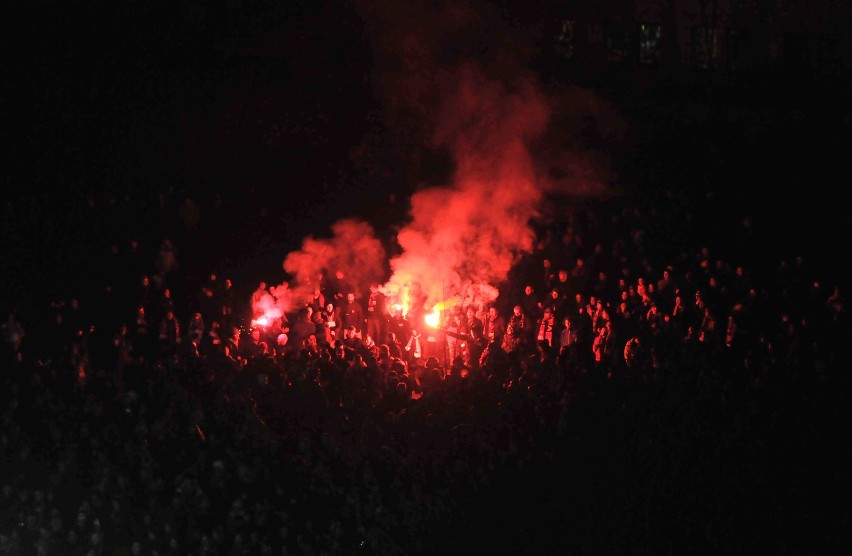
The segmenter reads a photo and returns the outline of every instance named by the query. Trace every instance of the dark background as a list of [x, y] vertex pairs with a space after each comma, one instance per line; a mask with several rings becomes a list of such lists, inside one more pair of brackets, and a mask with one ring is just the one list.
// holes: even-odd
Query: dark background
[[[2, 139], [7, 151], [0, 179], [4, 192], [2, 235], [4, 305], [18, 308], [87, 287], [105, 263], [101, 254], [134, 238], [153, 251], [164, 236], [184, 240], [168, 219], [188, 196], [201, 208], [200, 236], [182, 256], [187, 272], [196, 279], [215, 269], [253, 287], [258, 279], [281, 280], [281, 261], [308, 234], [322, 234], [341, 216], [360, 216], [386, 234], [405, 219], [407, 197], [419, 187], [445, 182], [453, 166], [448, 153], [425, 146], [423, 122], [390, 120], [377, 84], [385, 73], [378, 39], [393, 22], [392, 16], [376, 17], [375, 4], [350, 2], [316, 3], [301, 0], [286, 3], [262, 2], [209, 6], [201, 2], [3, 2], [2, 7]], [[666, 209], [665, 191], [687, 192], [699, 208], [707, 205], [708, 226], [689, 239], [701, 243], [742, 232], [740, 214], [750, 214], [765, 243], [767, 261], [803, 253], [826, 269], [831, 280], [843, 279], [834, 252], [850, 226], [843, 176], [846, 138], [849, 132], [848, 79], [782, 75], [758, 76], [729, 91], [664, 86], [642, 91], [613, 85], [605, 78], [571, 73], [552, 47], [558, 14], [552, 4], [469, 3], [482, 14], [476, 25], [436, 41], [435, 56], [445, 60], [478, 59], [487, 67], [505, 44], [518, 44], [526, 64], [549, 94], [579, 84], [616, 106], [628, 127], [617, 145], [584, 130], [550, 134], [552, 151], [560, 141], [606, 151], [621, 189]]]

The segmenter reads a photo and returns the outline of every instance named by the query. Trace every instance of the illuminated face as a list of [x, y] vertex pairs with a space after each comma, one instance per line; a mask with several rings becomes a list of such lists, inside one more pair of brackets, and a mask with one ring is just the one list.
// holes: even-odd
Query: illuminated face
[[355, 298], [354, 294], [353, 293], [349, 293], [348, 295], [347, 293], [347, 299], [350, 303], [354, 302]]

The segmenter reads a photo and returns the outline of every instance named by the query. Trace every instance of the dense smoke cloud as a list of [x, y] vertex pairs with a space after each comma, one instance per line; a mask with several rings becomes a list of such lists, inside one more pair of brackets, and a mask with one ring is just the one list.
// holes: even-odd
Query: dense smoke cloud
[[[421, 139], [423, 149], [445, 149], [453, 159], [453, 172], [447, 185], [422, 187], [411, 197], [408, 214], [395, 239], [401, 251], [390, 259], [390, 276], [385, 275], [386, 255], [369, 224], [351, 219], [335, 225], [331, 239], [306, 238], [300, 251], [287, 255], [283, 268], [295, 277], [294, 282], [311, 288], [321, 270], [343, 273], [356, 292], [364, 292], [372, 280], [384, 285], [384, 291], [405, 301], [410, 288], [420, 291], [428, 311], [437, 303], [488, 303], [495, 299], [513, 264], [533, 247], [535, 235], [531, 224], [540, 214], [545, 195], [552, 192], [594, 194], [604, 188], [605, 174], [595, 170], [596, 158], [578, 147], [572, 155], [541, 147], [543, 139], [553, 140], [553, 130], [549, 129], [556, 106], [563, 122], [587, 122], [591, 119], [606, 127], [607, 110], [591, 95], [581, 92], [575, 102], [583, 117], [566, 118], [572, 98], [555, 99], [547, 96], [524, 64], [533, 50], [525, 39], [535, 35], [535, 30], [513, 27], [480, 6], [475, 9], [464, 3], [448, 3], [447, 9], [433, 8], [441, 3], [405, 3], [405, 10], [393, 2], [364, 2], [362, 8], [374, 54], [373, 86], [382, 104], [384, 122], [392, 134], [405, 123], [404, 132]], [[567, 128], [557, 135], [571, 134]]]
[[[436, 142], [447, 145], [454, 154], [457, 169], [451, 186], [422, 189], [411, 198], [410, 221], [399, 233], [397, 239], [403, 253], [391, 261], [392, 275], [388, 285], [391, 290], [404, 288], [414, 282], [420, 282], [428, 307], [447, 298], [482, 303], [492, 301], [497, 292], [492, 287], [504, 280], [519, 254], [530, 251], [535, 237], [529, 223], [537, 215], [542, 196], [527, 143], [543, 131], [549, 116], [547, 104], [530, 81], [522, 82], [512, 91], [500, 83], [489, 81], [472, 65], [460, 69], [455, 81], [457, 88], [442, 106], [434, 137]], [[478, 299], [464, 299], [473, 292], [480, 294]]]
[[340, 272], [339, 286], [361, 293], [371, 282], [382, 282], [386, 274], [386, 252], [380, 241], [376, 238], [372, 225], [354, 218], [340, 220], [332, 225], [332, 238], [309, 237], [304, 240], [301, 250], [288, 254], [283, 264], [284, 270], [296, 279], [288, 284], [292, 299], [309, 299], [315, 287], [326, 286], [321, 282]]

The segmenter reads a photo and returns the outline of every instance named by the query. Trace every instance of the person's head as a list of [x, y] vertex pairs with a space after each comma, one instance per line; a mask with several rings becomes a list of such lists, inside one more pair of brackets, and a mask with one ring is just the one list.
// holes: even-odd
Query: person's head
[[530, 295], [533, 293], [533, 289], [532, 285], [527, 284], [524, 288], [524, 292], [526, 295]]
[[488, 308], [488, 312], [489, 316], [492, 319], [496, 318], [498, 315], [496, 307], [492, 306]]
[[565, 269], [560, 269], [558, 272], [558, 278], [560, 282], [564, 282], [567, 281], [568, 277], [568, 271]]
[[520, 316], [522, 312], [522, 309], [520, 305], [515, 305], [513, 308], [513, 314], [516, 316]]
[[348, 294], [347, 292], [347, 300], [349, 303], [353, 303], [355, 300], [355, 295], [353, 292], [349, 292]]

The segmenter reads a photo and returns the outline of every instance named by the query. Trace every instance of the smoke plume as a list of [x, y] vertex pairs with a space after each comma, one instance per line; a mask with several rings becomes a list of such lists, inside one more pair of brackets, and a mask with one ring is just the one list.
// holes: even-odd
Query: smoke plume
[[[383, 290], [399, 302], [422, 300], [426, 310], [458, 304], [483, 305], [495, 300], [514, 263], [533, 248], [535, 237], [533, 226], [548, 193], [577, 191], [586, 196], [604, 188], [607, 175], [594, 169], [595, 158], [582, 156], [583, 148], [573, 148], [574, 155], [540, 147], [543, 140], [570, 134], [572, 130], [549, 131], [555, 106], [564, 122], [568, 98], [556, 99], [545, 94], [524, 63], [534, 50], [527, 47], [536, 30], [515, 27], [482, 9], [463, 3], [448, 3], [447, 9], [428, 9], [417, 3], [405, 3], [405, 10], [393, 2], [365, 2], [362, 7], [374, 54], [373, 86], [383, 105], [385, 123], [392, 131], [396, 122], [406, 122], [406, 132], [420, 135], [427, 149], [445, 148], [454, 161], [451, 179], [445, 185], [419, 188], [411, 197], [407, 217], [396, 235], [400, 253], [388, 259], [370, 224], [352, 219], [336, 224], [331, 239], [307, 238], [300, 251], [288, 254], [283, 266], [301, 287], [312, 288], [322, 270], [342, 272], [356, 291], [365, 291], [370, 282], [383, 283]], [[578, 107], [595, 118], [608, 112], [595, 104], [593, 95], [582, 93]], [[588, 121], [587, 116], [566, 121]], [[412, 114], [420, 125], [411, 126]], [[546, 161], [536, 157], [534, 153], [544, 154]]]

